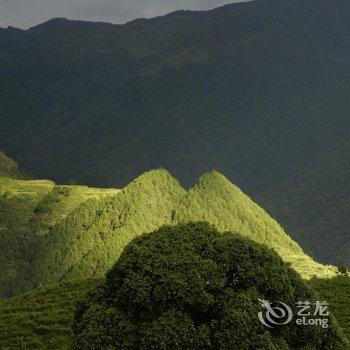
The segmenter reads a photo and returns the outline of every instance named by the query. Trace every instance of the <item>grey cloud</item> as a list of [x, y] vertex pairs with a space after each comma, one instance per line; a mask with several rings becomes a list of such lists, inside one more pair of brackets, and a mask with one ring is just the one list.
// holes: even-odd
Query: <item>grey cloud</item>
[[145, 17], [147, 18], [165, 14], [172, 11], [182, 9], [191, 9], [195, 10], [204, 9], [211, 9], [232, 2], [239, 2], [235, 0], [135, 0], [0, 0], [0, 27], [14, 26], [22, 28], [27, 28], [38, 24], [54, 17], [64, 17], [74, 19], [104, 21], [115, 23], [123, 23], [136, 18]]

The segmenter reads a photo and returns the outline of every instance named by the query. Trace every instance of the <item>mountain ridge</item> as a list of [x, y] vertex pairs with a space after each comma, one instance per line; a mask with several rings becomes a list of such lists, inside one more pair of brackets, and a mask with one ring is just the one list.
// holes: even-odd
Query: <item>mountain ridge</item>
[[[350, 47], [347, 39], [350, 34], [349, 2], [341, 0], [257, 1], [234, 5], [202, 13], [188, 12], [101, 30], [87, 24], [88, 29], [80, 33], [70, 29], [64, 36], [47, 31], [37, 35], [21, 31], [0, 31], [0, 74], [4, 77], [0, 92], [0, 147], [17, 159], [22, 166], [39, 178], [52, 179], [59, 183], [75, 182], [95, 187], [123, 187], [145, 171], [161, 167], [169, 169], [186, 187], [191, 186], [199, 176], [210, 169], [217, 169], [265, 207], [280, 221], [288, 224], [284, 213], [273, 205], [275, 195], [272, 190], [285, 181], [297, 177], [304, 164], [326, 152], [336, 155], [338, 142], [348, 142], [350, 104], [347, 94], [350, 76]], [[317, 234], [324, 235], [314, 224], [311, 236], [303, 241], [306, 251], [326, 263], [347, 263], [349, 257], [342, 255], [334, 261], [326, 251], [326, 243], [315, 251]], [[294, 197], [300, 210], [292, 215], [303, 216], [312, 201], [321, 201], [314, 206], [321, 208], [322, 198], [311, 196], [303, 184], [299, 189], [307, 195]], [[338, 245], [342, 244], [347, 225], [341, 223], [350, 211], [345, 207], [340, 213], [340, 230], [331, 236]], [[316, 172], [321, 173], [318, 191], [327, 190], [325, 197], [332, 198], [332, 186], [321, 187], [327, 177], [327, 164], [323, 162]], [[308, 234], [301, 224], [286, 227], [298, 238]], [[334, 228], [318, 209], [314, 216], [326, 225], [325, 231], [333, 232]], [[288, 198], [293, 198], [294, 182], [284, 186], [289, 193]], [[294, 203], [282, 203], [286, 212]], [[348, 148], [344, 148], [345, 160], [350, 157]], [[349, 168], [341, 168], [345, 177]], [[335, 185], [335, 177], [328, 180]]]
[[39, 286], [80, 278], [98, 277], [104, 274], [118, 258], [127, 243], [132, 239], [144, 233], [153, 231], [161, 226], [200, 221], [206, 221], [213, 225], [221, 232], [229, 231], [240, 234], [276, 250], [283, 259], [288, 262], [306, 279], [316, 276], [330, 277], [336, 275], [336, 268], [319, 264], [306, 255], [299, 245], [288, 236], [280, 225], [238, 188], [222, 175], [215, 171], [205, 174], [199, 179], [197, 184], [187, 191], [179, 183], [167, 170], [159, 169], [146, 172], [121, 190], [107, 189], [97, 189], [74, 185], [68, 186], [57, 185], [50, 181], [30, 180], [0, 179], [0, 230], [1, 234], [0, 255], [2, 262], [0, 272], [0, 284], [3, 297], [21, 293]]

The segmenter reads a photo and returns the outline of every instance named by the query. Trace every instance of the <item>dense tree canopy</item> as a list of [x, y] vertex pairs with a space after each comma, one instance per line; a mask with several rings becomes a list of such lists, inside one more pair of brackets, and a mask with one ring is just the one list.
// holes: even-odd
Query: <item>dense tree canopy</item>
[[73, 348], [78, 349], [340, 349], [347, 348], [333, 319], [329, 328], [325, 329], [319, 326], [298, 326], [294, 323], [274, 328], [267, 328], [260, 323], [257, 315], [261, 309], [259, 299], [282, 301], [294, 308], [297, 300], [315, 300], [314, 292], [301, 279], [296, 272], [283, 262], [275, 252], [240, 236], [229, 233], [220, 234], [212, 227], [204, 222], [184, 225], [164, 227], [155, 232], [138, 237], [128, 245], [115, 265], [107, 274], [105, 281], [79, 301], [73, 327], [75, 337]]

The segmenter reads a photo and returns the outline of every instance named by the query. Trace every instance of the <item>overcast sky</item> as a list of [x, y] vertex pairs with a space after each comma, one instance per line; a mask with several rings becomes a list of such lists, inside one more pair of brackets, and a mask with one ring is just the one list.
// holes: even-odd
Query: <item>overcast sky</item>
[[38, 24], [55, 17], [65, 17], [71, 19], [78, 19], [100, 21], [105, 21], [115, 23], [123, 23], [136, 18], [144, 17], [148, 18], [164, 14], [179, 9], [211, 9], [228, 3], [239, 2], [236, 0], [0, 0], [0, 27], [4, 27], [13, 26], [23, 28], [27, 28]]

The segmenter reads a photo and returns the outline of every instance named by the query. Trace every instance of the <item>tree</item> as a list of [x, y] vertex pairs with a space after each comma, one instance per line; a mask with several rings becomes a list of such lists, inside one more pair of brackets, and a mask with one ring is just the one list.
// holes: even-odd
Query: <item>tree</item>
[[269, 329], [259, 321], [258, 314], [262, 309], [259, 299], [283, 302], [291, 306], [295, 312], [295, 303], [300, 300], [315, 300], [314, 292], [301, 279], [274, 251], [240, 236], [229, 233], [221, 234], [207, 223], [194, 223], [170, 227], [164, 227], [150, 234], [146, 234], [133, 240], [126, 248], [120, 258], [108, 273], [104, 282], [79, 301], [73, 325], [74, 338], [73, 349], [80, 349], [307, 349], [325, 349], [332, 348], [345, 349], [345, 342], [332, 318], [330, 327], [326, 330], [319, 326], [298, 326], [292, 322], [284, 326]]
[[342, 265], [340, 266], [338, 266], [338, 274], [343, 275], [345, 275], [345, 277], [348, 273], [348, 268], [346, 266]]

